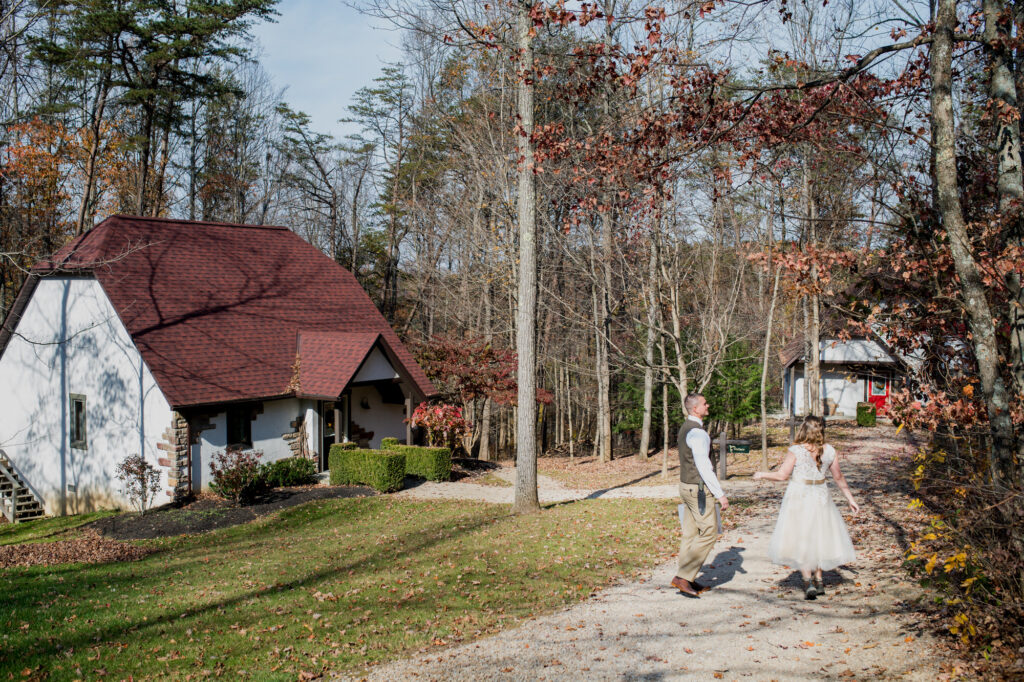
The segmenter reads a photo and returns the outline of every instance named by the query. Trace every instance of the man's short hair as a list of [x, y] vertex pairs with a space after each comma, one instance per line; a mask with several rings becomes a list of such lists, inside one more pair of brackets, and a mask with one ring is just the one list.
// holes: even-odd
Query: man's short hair
[[684, 407], [688, 415], [692, 412], [693, 408], [696, 406], [698, 399], [703, 397], [703, 395], [699, 393], [691, 393], [686, 396], [684, 403]]

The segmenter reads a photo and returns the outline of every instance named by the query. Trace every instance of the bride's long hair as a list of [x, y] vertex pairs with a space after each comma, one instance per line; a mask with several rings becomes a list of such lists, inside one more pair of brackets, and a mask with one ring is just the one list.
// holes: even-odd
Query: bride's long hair
[[824, 442], [825, 420], [820, 417], [809, 415], [804, 420], [797, 432], [794, 440], [794, 444], [803, 444], [814, 456], [816, 464], [820, 468]]

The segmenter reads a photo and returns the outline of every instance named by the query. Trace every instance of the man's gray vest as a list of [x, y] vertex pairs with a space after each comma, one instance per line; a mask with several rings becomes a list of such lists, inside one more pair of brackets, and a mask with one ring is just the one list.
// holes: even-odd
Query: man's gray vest
[[690, 431], [696, 429], [701, 430], [702, 426], [697, 422], [688, 418], [683, 424], [678, 433], [678, 451], [680, 463], [680, 482], [695, 485], [699, 484], [702, 480], [697, 469], [694, 459], [693, 453], [686, 441], [687, 436]]

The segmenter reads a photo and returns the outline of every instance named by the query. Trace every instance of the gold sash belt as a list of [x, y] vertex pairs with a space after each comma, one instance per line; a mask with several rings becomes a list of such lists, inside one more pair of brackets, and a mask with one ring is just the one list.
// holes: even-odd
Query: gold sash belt
[[825, 484], [825, 479], [812, 480], [804, 479], [804, 483], [808, 485], [818, 485]]

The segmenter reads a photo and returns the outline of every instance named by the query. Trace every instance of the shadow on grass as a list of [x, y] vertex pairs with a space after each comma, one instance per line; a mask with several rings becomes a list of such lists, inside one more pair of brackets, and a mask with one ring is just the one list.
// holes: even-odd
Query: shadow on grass
[[[339, 576], [353, 582], [373, 574], [377, 562], [399, 563], [452, 538], [468, 534], [494, 521], [490, 515], [461, 519], [454, 526], [449, 518], [411, 528], [403, 535], [391, 535], [388, 542], [361, 542], [362, 553], [354, 552], [337, 562], [315, 554], [301, 558], [316, 563], [304, 574], [278, 583], [260, 570], [260, 555], [277, 549], [272, 541], [279, 542], [282, 534], [345, 512], [339, 520], [351, 521], [360, 516], [381, 511], [380, 504], [315, 504], [293, 509], [263, 524], [250, 524], [196, 538], [171, 541], [165, 551], [136, 563], [11, 570], [0, 574], [0, 590], [13, 623], [29, 622], [26, 633], [5, 643], [6, 652], [0, 652], [0, 670], [48, 669], [57, 654], [107, 643], [153, 637], [208, 616], [220, 621], [236, 623], [266, 617], [265, 611], [253, 609], [246, 615], [231, 611], [261, 597], [300, 590]], [[201, 588], [211, 590], [221, 585], [201, 583], [195, 576], [211, 578], [216, 568], [234, 564], [250, 569], [252, 581], [243, 580], [246, 574], [233, 577], [225, 589], [258, 581], [260, 585], [199, 605], [185, 605]], [[122, 619], [101, 601], [126, 593], [155, 601], [157, 597], [169, 603], [156, 606], [165, 612], [154, 617], [129, 609]], [[52, 623], [71, 622], [65, 617], [77, 607], [93, 626], [72, 633], [70, 625]], [[193, 590], [180, 607], [174, 607], [174, 590]], [[246, 556], [255, 559], [245, 567]], [[296, 542], [309, 542], [309, 538], [298, 538]], [[34, 637], [27, 634], [30, 628], [36, 632]]]
[[[594, 491], [588, 495], [583, 499], [597, 499], [609, 492], [614, 490], [628, 487], [649, 479], [653, 477], [662, 475], [660, 471], [653, 471], [630, 481], [619, 484]], [[676, 483], [673, 479], [669, 478], [664, 485], [670, 485]]]

